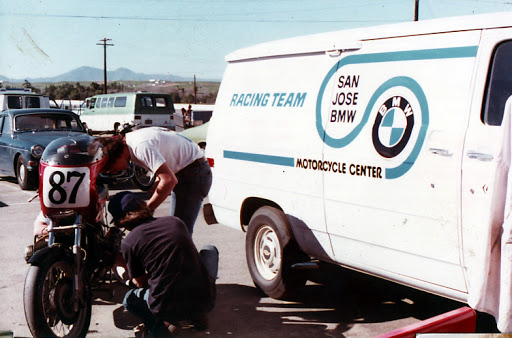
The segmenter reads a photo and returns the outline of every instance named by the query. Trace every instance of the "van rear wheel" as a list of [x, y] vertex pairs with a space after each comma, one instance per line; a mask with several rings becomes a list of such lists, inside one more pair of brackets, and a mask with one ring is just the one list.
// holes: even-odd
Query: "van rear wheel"
[[246, 239], [246, 257], [249, 270], [252, 278], [256, 286], [269, 296], [277, 299], [289, 296], [298, 288], [304, 285], [306, 281], [305, 275], [293, 269], [292, 265], [299, 262], [303, 255], [298, 248], [292, 238], [289, 225], [285, 215], [282, 211], [272, 207], [265, 206], [257, 210], [250, 221]]

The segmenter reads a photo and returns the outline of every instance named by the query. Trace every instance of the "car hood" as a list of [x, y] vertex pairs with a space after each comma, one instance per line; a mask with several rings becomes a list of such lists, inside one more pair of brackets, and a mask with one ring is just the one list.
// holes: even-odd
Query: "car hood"
[[60, 131], [51, 131], [47, 132], [38, 132], [34, 133], [30, 132], [18, 133], [16, 134], [15, 138], [20, 141], [30, 142], [34, 144], [38, 144], [44, 147], [46, 147], [50, 142], [54, 140], [62, 137], [77, 136], [87, 134], [84, 132]]

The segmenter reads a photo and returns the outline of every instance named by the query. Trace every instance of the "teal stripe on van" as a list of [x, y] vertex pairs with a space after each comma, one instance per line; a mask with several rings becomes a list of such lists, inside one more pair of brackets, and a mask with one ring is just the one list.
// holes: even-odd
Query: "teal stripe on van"
[[347, 64], [377, 63], [399, 61], [409, 61], [422, 60], [443, 59], [476, 57], [478, 46], [465, 46], [463, 47], [456, 47], [436, 49], [412, 50], [406, 51], [390, 52], [366, 54], [351, 55], [341, 60], [338, 65], [338, 69]]
[[224, 158], [234, 159], [260, 163], [277, 165], [294, 167], [294, 158], [288, 157], [277, 156], [260, 154], [241, 152], [232, 151], [224, 150]]

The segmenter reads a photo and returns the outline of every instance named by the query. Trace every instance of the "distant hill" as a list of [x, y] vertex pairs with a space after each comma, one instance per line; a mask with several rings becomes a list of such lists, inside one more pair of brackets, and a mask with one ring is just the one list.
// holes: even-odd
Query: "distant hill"
[[[84, 66], [54, 77], [40, 78], [26, 78], [30, 83], [47, 82], [61, 82], [63, 81], [74, 82], [93, 81], [102, 82], [104, 77], [102, 69]], [[194, 78], [186, 78], [177, 76], [170, 74], [165, 75], [161, 74], [150, 74], [136, 73], [126, 68], [121, 68], [111, 71], [107, 71], [107, 81], [147, 81], [151, 79], [170, 81], [189, 81]], [[11, 79], [1, 75], [0, 75], [0, 81], [22, 83], [26, 79]]]

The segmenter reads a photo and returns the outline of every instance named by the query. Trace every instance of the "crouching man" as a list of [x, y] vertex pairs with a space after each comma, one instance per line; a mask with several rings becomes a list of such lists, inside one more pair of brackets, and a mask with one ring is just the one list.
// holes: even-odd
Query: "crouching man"
[[141, 318], [147, 332], [156, 337], [167, 336], [179, 330], [181, 322], [191, 323], [196, 329], [203, 330], [207, 328], [207, 313], [213, 309], [215, 302], [215, 281], [218, 269], [218, 250], [213, 246], [207, 246], [198, 253], [185, 224], [178, 218], [173, 216], [154, 218], [145, 201], [130, 192], [122, 192], [117, 194], [110, 200], [108, 209], [112, 216], [115, 225], [131, 231], [122, 242], [121, 249], [129, 274], [137, 288], [127, 292], [123, 304], [128, 311]]

